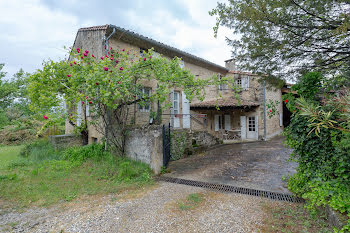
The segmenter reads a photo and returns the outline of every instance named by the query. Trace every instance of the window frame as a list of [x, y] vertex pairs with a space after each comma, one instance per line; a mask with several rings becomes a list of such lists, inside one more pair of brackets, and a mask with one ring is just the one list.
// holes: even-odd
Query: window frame
[[[145, 101], [145, 105], [143, 105], [143, 106], [138, 103], [138, 110], [141, 112], [150, 112], [151, 108], [151, 102], [149, 101]], [[150, 87], [144, 87], [140, 88], [140, 93], [144, 94], [141, 96], [138, 96], [139, 100], [142, 96], [145, 96], [146, 89], [147, 91], [148, 89], [148, 94], [147, 96], [150, 97], [152, 92], [152, 88]]]

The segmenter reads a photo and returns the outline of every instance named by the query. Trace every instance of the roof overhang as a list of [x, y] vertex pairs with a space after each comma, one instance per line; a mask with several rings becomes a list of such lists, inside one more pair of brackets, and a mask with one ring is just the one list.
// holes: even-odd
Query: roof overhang
[[210, 100], [201, 102], [193, 103], [190, 104], [190, 108], [194, 110], [195, 109], [218, 109], [216, 108], [223, 109], [249, 109], [254, 108], [259, 106], [260, 104], [257, 102], [242, 100], [237, 100], [237, 99], [233, 97], [228, 97], [230, 98], [223, 98]]

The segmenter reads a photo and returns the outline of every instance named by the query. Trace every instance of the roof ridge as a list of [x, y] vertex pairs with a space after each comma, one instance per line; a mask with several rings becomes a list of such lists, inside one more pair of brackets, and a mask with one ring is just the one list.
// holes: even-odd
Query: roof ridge
[[109, 24], [105, 24], [105, 25], [94, 26], [88, 27], [84, 27], [79, 29], [78, 31], [87, 31], [102, 30], [107, 30], [109, 26]]

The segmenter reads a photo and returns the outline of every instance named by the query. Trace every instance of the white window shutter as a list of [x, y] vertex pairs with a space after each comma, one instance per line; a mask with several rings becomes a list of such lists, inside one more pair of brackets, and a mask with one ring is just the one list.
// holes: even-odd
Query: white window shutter
[[90, 116], [89, 105], [87, 102], [86, 107], [86, 115], [87, 117]]
[[219, 115], [215, 115], [214, 117], [215, 131], [219, 131]]
[[82, 117], [82, 103], [79, 101], [77, 105], [77, 126], [80, 126], [81, 125]]
[[246, 139], [247, 137], [247, 133], [246, 120], [246, 116], [240, 116], [241, 132], [241, 139]]
[[255, 116], [255, 131], [256, 135], [255, 133], [255, 139], [258, 140], [259, 134], [259, 121], [258, 116], [259, 115]]
[[247, 79], [246, 84], [246, 90], [250, 89], [249, 88], [249, 76], [247, 76], [246, 79]]

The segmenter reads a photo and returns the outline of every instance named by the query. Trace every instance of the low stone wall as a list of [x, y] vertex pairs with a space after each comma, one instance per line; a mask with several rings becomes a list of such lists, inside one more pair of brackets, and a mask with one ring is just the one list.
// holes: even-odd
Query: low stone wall
[[163, 156], [162, 133], [162, 126], [143, 126], [145, 127], [130, 128], [126, 137], [125, 152], [126, 156], [132, 159], [143, 162], [149, 165], [155, 174], [159, 174], [163, 165]]
[[70, 147], [75, 146], [81, 146], [83, 145], [83, 141], [81, 137], [82, 136], [77, 136], [73, 134], [67, 134], [63, 135], [59, 135], [49, 136], [49, 139], [56, 150]]
[[177, 129], [171, 131], [171, 152], [172, 156], [171, 160], [177, 160], [205, 150], [205, 149], [214, 145], [219, 144], [219, 140], [217, 138], [206, 131], [191, 131], [187, 129]]

